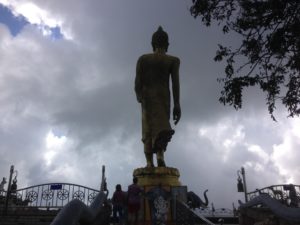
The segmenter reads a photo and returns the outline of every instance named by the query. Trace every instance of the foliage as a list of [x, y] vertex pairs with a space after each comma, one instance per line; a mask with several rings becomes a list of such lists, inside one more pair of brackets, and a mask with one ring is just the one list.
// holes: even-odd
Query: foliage
[[226, 61], [224, 78], [217, 79], [224, 84], [219, 101], [224, 104], [232, 105], [236, 109], [242, 108], [242, 92], [245, 87], [254, 86], [259, 86], [261, 90], [267, 94], [266, 103], [271, 117], [275, 120], [273, 115], [276, 100], [281, 101], [287, 109], [288, 113], [291, 117], [300, 115], [300, 9], [300, 0], [192, 0], [193, 3], [190, 9], [191, 14], [195, 17], [200, 17], [202, 21], [206, 26], [210, 26], [214, 22], [221, 26], [224, 33], [234, 32], [238, 34], [242, 37], [242, 41], [237, 49], [219, 45], [214, 61]]

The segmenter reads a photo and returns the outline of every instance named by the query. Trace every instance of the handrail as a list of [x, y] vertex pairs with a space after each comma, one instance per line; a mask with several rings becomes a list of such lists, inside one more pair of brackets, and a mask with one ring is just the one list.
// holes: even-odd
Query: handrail
[[187, 204], [183, 202], [180, 202], [182, 205], [186, 207], [186, 209], [187, 209], [191, 212], [196, 216], [198, 217], [205, 222], [210, 225], [217, 225], [213, 223], [209, 220], [199, 213], [193, 210], [191, 210]]
[[[292, 184], [279, 184], [277, 185], [273, 185], [265, 187], [260, 189], [257, 189], [254, 191], [246, 193], [249, 194], [247, 195], [257, 193], [259, 191], [271, 188], [277, 187], [281, 187], [290, 185]], [[300, 185], [294, 185], [295, 187], [299, 187], [300, 189]]]
[[259, 189], [257, 189], [254, 191], [247, 193], [248, 196], [250, 200], [255, 198], [262, 194], [267, 194], [271, 197], [279, 201], [283, 204], [289, 207], [300, 207], [300, 185], [288, 184], [281, 184], [277, 185], [273, 185]]

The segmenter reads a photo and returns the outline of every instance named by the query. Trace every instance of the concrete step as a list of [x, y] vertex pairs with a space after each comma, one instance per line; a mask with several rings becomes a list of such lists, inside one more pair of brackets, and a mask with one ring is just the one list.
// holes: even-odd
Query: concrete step
[[17, 218], [11, 217], [7, 217], [9, 218], [1, 218], [0, 223], [2, 225], [48, 225], [52, 222], [53, 218], [31, 218], [21, 217]]
[[1, 225], [50, 225], [51, 222], [27, 222], [21, 221], [11, 222], [7, 222], [3, 221], [5, 222], [1, 222]]
[[53, 220], [57, 214], [59, 212], [56, 210], [52, 211], [40, 210], [14, 210], [16, 211], [9, 210], [6, 215], [0, 215], [0, 225], [50, 225], [50, 224]]

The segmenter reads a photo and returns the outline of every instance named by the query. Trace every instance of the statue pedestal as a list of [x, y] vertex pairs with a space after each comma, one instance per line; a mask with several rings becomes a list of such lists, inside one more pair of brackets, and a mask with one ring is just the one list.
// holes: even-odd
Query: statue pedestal
[[155, 214], [154, 203], [158, 197], [153, 197], [153, 190], [162, 189], [164, 193], [168, 193], [167, 195], [169, 196], [165, 202], [168, 207], [166, 214], [166, 219], [165, 224], [170, 225], [175, 224], [174, 217], [174, 208], [172, 205], [172, 198], [174, 190], [181, 187], [186, 191], [186, 187], [182, 187], [179, 180], [180, 175], [178, 169], [174, 168], [166, 167], [153, 167], [149, 168], [148, 167], [144, 168], [138, 168], [133, 171], [133, 176], [138, 178], [138, 185], [143, 188], [144, 192], [146, 196], [143, 200], [141, 212], [141, 220], [139, 224], [147, 225], [151, 225]]
[[133, 176], [138, 178], [138, 182], [139, 186], [160, 186], [158, 185], [165, 186], [181, 186], [181, 184], [179, 181], [179, 177], [180, 175], [178, 169], [174, 168], [166, 167], [146, 167], [144, 168], [138, 168], [134, 170], [133, 175]]

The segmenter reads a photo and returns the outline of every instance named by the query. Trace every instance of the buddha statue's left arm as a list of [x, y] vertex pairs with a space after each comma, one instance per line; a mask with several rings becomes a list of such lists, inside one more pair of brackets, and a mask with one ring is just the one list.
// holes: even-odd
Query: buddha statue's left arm
[[141, 75], [142, 71], [141, 70], [141, 57], [140, 57], [137, 63], [136, 70], [135, 87], [135, 91], [137, 99], [137, 100], [140, 104], [142, 101], [142, 86]]

